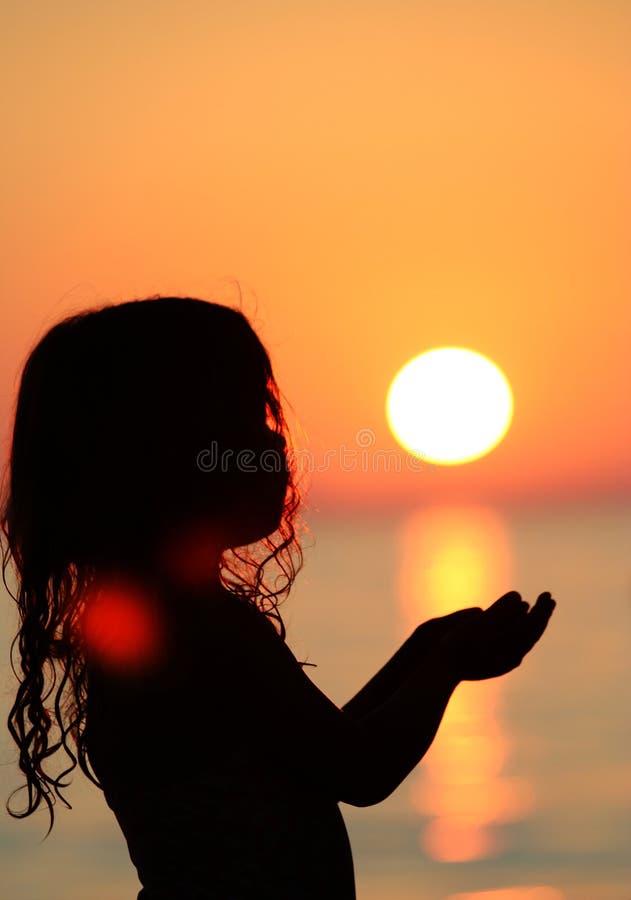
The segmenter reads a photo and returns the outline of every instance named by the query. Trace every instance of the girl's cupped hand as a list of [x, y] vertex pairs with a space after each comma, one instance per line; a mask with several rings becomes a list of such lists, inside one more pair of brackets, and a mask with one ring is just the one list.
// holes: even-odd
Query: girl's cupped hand
[[443, 619], [451, 619], [450, 626], [439, 641], [436, 649], [437, 653], [448, 665], [451, 671], [461, 680], [482, 680], [506, 674], [519, 666], [525, 656], [539, 640], [545, 631], [556, 604], [549, 592], [541, 593], [532, 607], [515, 591], [511, 591], [501, 597], [485, 610], [478, 607], [462, 610]]

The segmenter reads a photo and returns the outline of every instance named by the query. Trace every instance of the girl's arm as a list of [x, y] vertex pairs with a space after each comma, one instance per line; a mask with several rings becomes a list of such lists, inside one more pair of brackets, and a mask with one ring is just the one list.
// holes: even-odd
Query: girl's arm
[[389, 796], [420, 761], [432, 744], [451, 695], [462, 678], [476, 678], [487, 660], [499, 655], [511, 658], [510, 666], [493, 669], [493, 676], [517, 666], [512, 658], [516, 652], [521, 658], [544, 631], [551, 610], [537, 604], [531, 617], [525, 614], [508, 629], [499, 627], [494, 618], [481, 610], [463, 612], [458, 626], [447, 630], [447, 643], [442, 640], [404, 674], [404, 663], [394, 663], [376, 685], [392, 687], [391, 674], [394, 670], [401, 683], [364, 715], [352, 716], [338, 707], [308, 678], [288, 646], [255, 616], [240, 614], [240, 621], [226, 622], [221, 641], [225, 649], [224, 682], [233, 685], [230, 693], [234, 719], [246, 729], [254, 757], [275, 771], [293, 770], [307, 786], [340, 801], [357, 806], [375, 805]]
[[439, 642], [449, 630], [470, 613], [470, 609], [463, 609], [449, 615], [433, 618], [419, 625], [390, 659], [341, 709], [355, 720], [365, 716], [388, 699], [437, 646]]
[[[449, 699], [459, 680], [429, 647], [420, 662], [414, 653], [437, 626], [429, 624], [406, 642], [407, 647], [375, 677], [373, 685], [362, 690], [363, 698], [355, 703], [353, 716], [333, 703], [308, 677], [289, 648], [262, 620], [261, 614], [249, 615], [237, 609], [223, 623], [225, 655], [225, 667], [220, 677], [229, 692], [237, 731], [247, 730], [254, 754], [276, 770], [291, 771], [314, 790], [355, 806], [374, 805], [389, 796], [420, 760], [432, 743]], [[359, 715], [360, 706], [366, 711]]]
[[345, 801], [357, 806], [373, 805], [384, 800], [394, 791], [421, 760], [433, 742], [452, 694], [460, 680], [440, 655], [433, 650], [428, 651], [423, 661], [411, 670], [387, 700], [356, 721], [361, 733], [360, 749], [356, 761], [358, 765], [357, 784], [350, 784], [351, 792]]

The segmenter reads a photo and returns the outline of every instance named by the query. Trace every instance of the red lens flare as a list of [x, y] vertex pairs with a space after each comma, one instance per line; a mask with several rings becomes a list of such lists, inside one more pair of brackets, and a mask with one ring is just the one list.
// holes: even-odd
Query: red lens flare
[[149, 594], [138, 587], [118, 581], [108, 581], [100, 584], [89, 596], [82, 620], [83, 634], [89, 656], [105, 668], [117, 671], [139, 672], [148, 669], [159, 660], [163, 646], [161, 622], [154, 604], [150, 602]]
[[208, 583], [213, 577], [220, 552], [220, 544], [216, 530], [210, 526], [199, 525], [187, 529], [168, 543], [163, 552], [163, 556], [171, 573], [180, 583], [193, 586]]

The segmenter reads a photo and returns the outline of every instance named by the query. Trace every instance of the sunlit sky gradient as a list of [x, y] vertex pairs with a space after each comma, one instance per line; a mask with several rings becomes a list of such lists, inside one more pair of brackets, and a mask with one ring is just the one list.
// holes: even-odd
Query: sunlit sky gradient
[[326, 449], [357, 449], [356, 432], [374, 431], [374, 450], [398, 448], [385, 419], [385, 397], [391, 378], [408, 359], [435, 346], [459, 344], [484, 354], [500, 366], [513, 387], [516, 415], [507, 437], [492, 453], [469, 464], [412, 471], [396, 472], [342, 471], [337, 454], [327, 471], [312, 473], [314, 503], [381, 503], [461, 496], [484, 499], [631, 494], [631, 265], [629, 252], [631, 131], [631, 4], [611, 0], [430, 2], [124, 2], [111, 3], [43, 2], [5, 7], [0, 70], [5, 90], [2, 146], [1, 395], [4, 447], [18, 369], [32, 343], [61, 316], [85, 306], [161, 293], [239, 302], [231, 278], [241, 282], [243, 303], [272, 354], [279, 382], [302, 424], [299, 439], [319, 465]]

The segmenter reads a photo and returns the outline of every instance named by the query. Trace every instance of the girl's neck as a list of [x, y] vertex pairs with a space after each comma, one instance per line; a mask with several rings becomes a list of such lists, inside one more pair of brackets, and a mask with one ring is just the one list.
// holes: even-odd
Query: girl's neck
[[150, 590], [162, 595], [186, 594], [204, 599], [211, 599], [225, 593], [225, 589], [220, 581], [218, 561], [207, 560], [205, 566], [189, 567], [175, 567], [166, 563], [164, 559], [155, 558], [144, 561], [119, 561], [99, 568], [98, 580], [106, 582], [118, 582], [131, 585], [136, 585], [144, 591]]
[[135, 583], [144, 588], [153, 588], [162, 593], [185, 593], [209, 599], [226, 592], [220, 581], [220, 565], [224, 548], [216, 533], [204, 525], [196, 525], [179, 529], [162, 538], [152, 550], [115, 561], [103, 567], [101, 573], [104, 578], [119, 580]]

